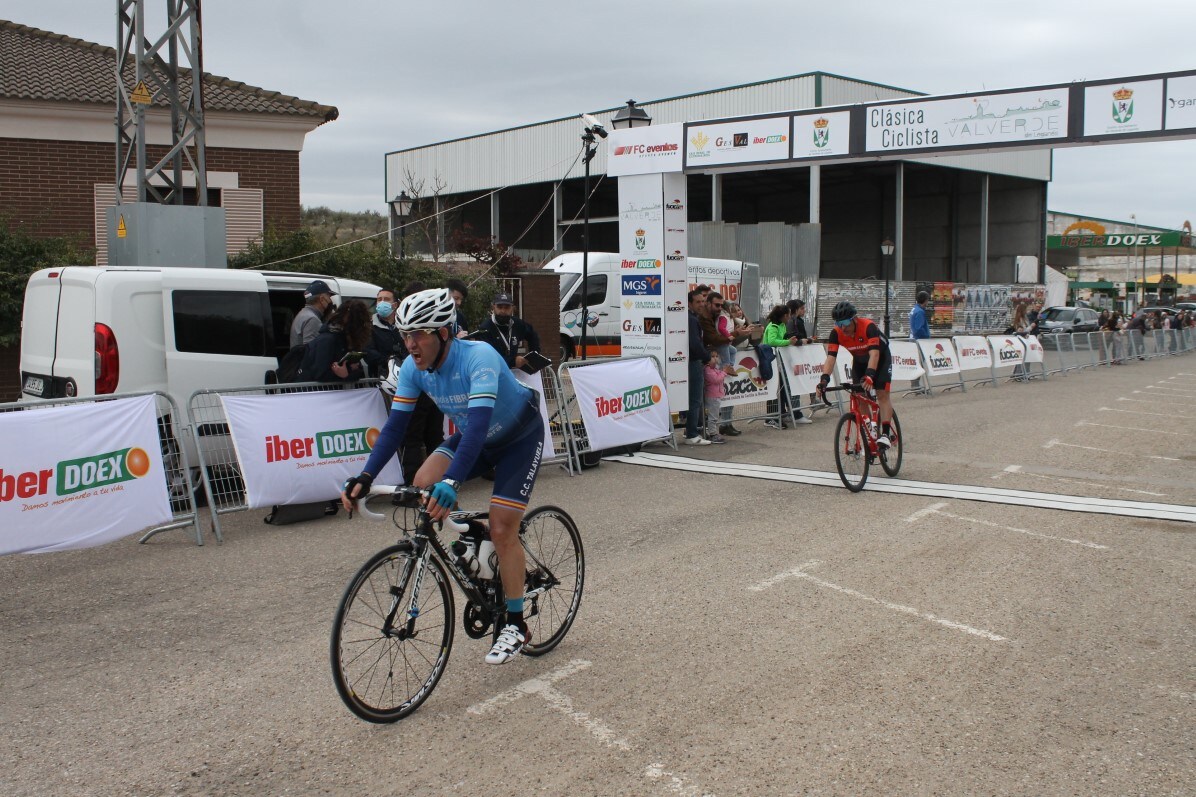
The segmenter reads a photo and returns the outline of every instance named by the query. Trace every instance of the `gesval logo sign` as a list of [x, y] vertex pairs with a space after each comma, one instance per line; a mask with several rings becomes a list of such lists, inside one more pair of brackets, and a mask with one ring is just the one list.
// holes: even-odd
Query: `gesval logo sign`
[[54, 493], [59, 496], [69, 496], [89, 490], [104, 488], [145, 476], [150, 470], [150, 458], [143, 448], [131, 447], [90, 456], [58, 462], [55, 467], [26, 472], [8, 473], [0, 468], [0, 503], [18, 499], [29, 499], [48, 494], [50, 490], [50, 480], [54, 479]]
[[268, 463], [316, 458], [323, 460], [362, 455], [371, 453], [380, 431], [372, 426], [352, 429], [320, 432], [313, 437], [303, 437], [291, 439], [282, 438], [276, 434], [265, 437], [266, 457]]

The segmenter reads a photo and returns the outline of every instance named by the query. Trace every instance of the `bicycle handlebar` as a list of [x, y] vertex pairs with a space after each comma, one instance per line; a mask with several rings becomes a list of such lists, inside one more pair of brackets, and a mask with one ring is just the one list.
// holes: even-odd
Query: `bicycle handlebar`
[[[431, 491], [408, 485], [395, 485], [375, 484], [371, 486], [370, 493], [366, 498], [377, 495], [384, 496], [397, 494], [410, 499], [425, 499]], [[360, 498], [356, 502], [358, 511], [363, 517], [376, 522], [385, 522], [388, 518], [387, 513], [377, 513], [368, 509], [366, 499]], [[454, 521], [451, 517], [447, 517], [441, 524], [445, 530], [460, 534], [468, 529], [468, 525]]]
[[866, 388], [860, 383], [846, 383], [834, 386], [827, 386], [822, 389], [822, 400], [826, 406], [831, 406], [831, 402], [827, 398], [825, 394], [832, 391], [847, 391], [855, 393], [867, 393]]

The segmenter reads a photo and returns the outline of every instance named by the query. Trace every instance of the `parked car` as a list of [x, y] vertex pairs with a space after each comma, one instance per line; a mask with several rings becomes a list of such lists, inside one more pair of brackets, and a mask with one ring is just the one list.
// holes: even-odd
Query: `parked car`
[[1181, 310], [1191, 312], [1196, 311], [1196, 302], [1178, 302], [1174, 305], [1176, 310]]
[[1160, 317], [1170, 316], [1174, 317], [1177, 313], [1179, 309], [1184, 309], [1179, 307], [1165, 306], [1145, 306], [1137, 309], [1134, 314], [1134, 319], [1145, 314], [1159, 314]]
[[1065, 333], [1098, 331], [1099, 326], [1099, 315], [1096, 310], [1083, 307], [1056, 307], [1047, 307], [1040, 313], [1038, 321], [1039, 333]]

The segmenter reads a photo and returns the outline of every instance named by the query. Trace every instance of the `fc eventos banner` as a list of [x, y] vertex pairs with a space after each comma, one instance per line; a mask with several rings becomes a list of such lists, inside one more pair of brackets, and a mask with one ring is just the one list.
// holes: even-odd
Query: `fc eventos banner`
[[570, 374], [591, 450], [598, 450], [665, 437], [670, 434], [669, 408], [661, 378], [650, 358], [638, 358], [570, 369]]
[[0, 554], [22, 552], [35, 553], [97, 546], [172, 520], [157, 428], [157, 414], [153, 395], [91, 404], [0, 413], [0, 438], [5, 442], [0, 457]]
[[[260, 396], [221, 396], [244, 479], [248, 506], [254, 508], [336, 499], [345, 479], [362, 471], [386, 418], [385, 407], [378, 391], [364, 389]], [[396, 456], [374, 478], [379, 484], [403, 484], [401, 468]]]

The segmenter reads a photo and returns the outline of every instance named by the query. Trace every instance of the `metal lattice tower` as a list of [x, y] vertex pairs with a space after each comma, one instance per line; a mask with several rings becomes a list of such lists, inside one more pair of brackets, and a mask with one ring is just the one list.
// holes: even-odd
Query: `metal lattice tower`
[[[167, 0], [167, 29], [152, 43], [145, 31], [145, 0], [118, 0], [116, 79], [117, 86], [116, 135], [116, 201], [118, 206], [132, 201], [184, 205], [183, 165], [194, 175], [197, 205], [207, 206], [207, 186], [205, 160], [200, 0]], [[171, 120], [171, 146], [165, 156], [152, 166], [147, 163], [145, 114], [152, 101], [165, 98], [169, 105]], [[136, 197], [125, 196], [125, 178], [132, 168], [136, 174]], [[189, 76], [180, 67], [180, 54], [184, 57]], [[164, 185], [152, 185], [157, 177]]]

